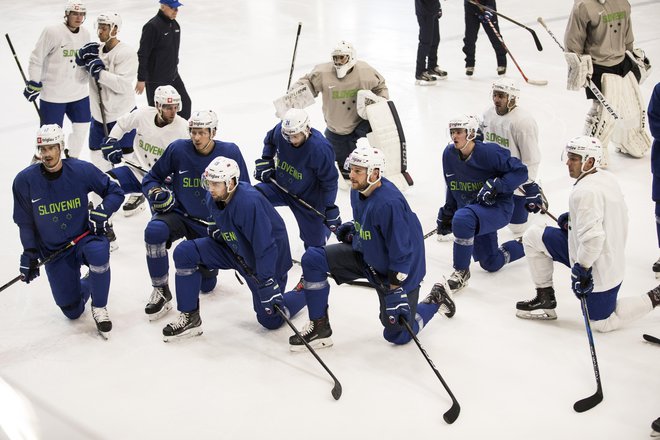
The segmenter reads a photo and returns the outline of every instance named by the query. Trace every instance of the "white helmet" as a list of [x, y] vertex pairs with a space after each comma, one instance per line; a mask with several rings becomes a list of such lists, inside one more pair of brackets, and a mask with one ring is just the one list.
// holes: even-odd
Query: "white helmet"
[[517, 82], [515, 80], [508, 78], [501, 78], [492, 83], [492, 91], [504, 93], [508, 95], [508, 103], [507, 107], [512, 108], [512, 101], [518, 102], [520, 95], [520, 89]]
[[[114, 38], [118, 34], [122, 24], [122, 20], [119, 14], [115, 12], [105, 12], [100, 14], [97, 18], [97, 29], [101, 25], [110, 25], [110, 30], [111, 38]], [[117, 28], [115, 35], [112, 35], [112, 29], [116, 27]]]
[[566, 153], [572, 153], [581, 156], [583, 164], [582, 167], [582, 173], [589, 171], [584, 169], [586, 162], [589, 158], [594, 158], [594, 163], [593, 168], [600, 168], [603, 155], [601, 143], [597, 138], [585, 135], [581, 135], [570, 140], [567, 144], [565, 148]]
[[345, 165], [345, 169], [349, 169], [351, 165], [367, 168], [367, 174], [370, 176], [374, 169], [380, 169], [380, 176], [375, 182], [368, 182], [371, 184], [376, 183], [385, 172], [385, 158], [383, 153], [381, 150], [368, 146], [358, 146], [349, 156]]
[[59, 144], [63, 152], [64, 148], [64, 134], [60, 126], [56, 124], [48, 124], [40, 127], [37, 132], [36, 141], [36, 146], [38, 150], [42, 146], [55, 144]]
[[233, 192], [236, 187], [229, 192], [230, 183], [234, 179], [237, 186], [240, 175], [240, 170], [236, 161], [227, 157], [219, 156], [214, 159], [206, 168], [202, 175], [201, 182], [202, 187], [207, 190], [209, 189], [208, 182], [222, 182], [226, 184], [229, 193]]
[[290, 143], [290, 136], [300, 133], [305, 133], [305, 140], [309, 135], [310, 129], [309, 118], [308, 114], [304, 110], [292, 108], [287, 111], [282, 121], [281, 128], [282, 136]]
[[65, 23], [66, 25], [66, 20], [69, 15], [70, 12], [77, 12], [82, 13], [85, 17], [86, 15], [86, 6], [79, 0], [68, 0], [67, 4], [65, 8]]
[[194, 128], [208, 128], [212, 136], [214, 135], [217, 128], [218, 123], [218, 119], [214, 111], [210, 110], [202, 110], [200, 111], [194, 111], [191, 115], [189, 121], [189, 129], [191, 130]]
[[[341, 40], [333, 50], [331, 54], [332, 59], [338, 78], [343, 78], [348, 72], [357, 62], [356, 57], [356, 52], [351, 43]], [[336, 59], [335, 57], [343, 57], [348, 56], [348, 61], [344, 64], [338, 64], [339, 58]]]
[[479, 129], [480, 123], [477, 117], [470, 115], [465, 114], [461, 114], [449, 120], [448, 127], [450, 133], [452, 129], [463, 129], [467, 130], [467, 140], [473, 140], [477, 135]]
[[172, 104], [177, 106], [177, 113], [181, 108], [181, 96], [173, 86], [169, 85], [163, 85], [165, 86], [160, 86], [155, 90], [154, 97], [155, 106], [160, 115], [160, 110], [163, 105]]

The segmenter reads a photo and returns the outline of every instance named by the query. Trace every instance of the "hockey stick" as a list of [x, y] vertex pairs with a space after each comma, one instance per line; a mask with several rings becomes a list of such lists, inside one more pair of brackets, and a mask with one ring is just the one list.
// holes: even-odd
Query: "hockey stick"
[[528, 84], [543, 86], [548, 84], [548, 80], [537, 80], [529, 79], [522, 70], [521, 68], [506, 45], [501, 34], [497, 30], [493, 24], [488, 18], [489, 17], [484, 17], [485, 21], [487, 22], [507, 53], [513, 62], [524, 79]]
[[[367, 281], [362, 281], [358, 279], [358, 280], [347, 281], [343, 284], [347, 284], [356, 286], [369, 288], [373, 288], [373, 286]], [[294, 259], [292, 259], [292, 263], [301, 266], [301, 261]], [[328, 277], [332, 277], [332, 273], [327, 273]]]
[[105, 137], [109, 136], [108, 128], [106, 122], [106, 117], [104, 107], [101, 90], [101, 86], [98, 80], [94, 80], [96, 85], [99, 98], [99, 106], [102, 119], [103, 129]]
[[435, 229], [428, 232], [429, 233], [424, 234], [423, 238], [424, 240], [436, 234], [437, 233], [437, 229]]
[[127, 160], [123, 159], [122, 158], [122, 162], [128, 166], [133, 168], [139, 171], [145, 175], [148, 174], [148, 171], [139, 165]]
[[419, 340], [406, 320], [403, 318], [399, 321], [403, 323], [406, 329], [416, 344], [436, 375], [451, 398], [453, 403], [449, 410], [444, 413], [443, 418], [447, 424], [451, 424], [456, 421], [460, 413], [461, 408], [457, 400], [430, 358], [428, 354], [421, 344]]
[[647, 334], [643, 334], [643, 337], [646, 341], [657, 344], [660, 344], [660, 339], [651, 335]]
[[[543, 214], [547, 215], [553, 220], [558, 223], [558, 218], [556, 217], [546, 209], [549, 204], [549, 203], [543, 207], [540, 208], [540, 213]], [[524, 194], [522, 195], [526, 195], [526, 192], [521, 185], [517, 188]], [[540, 191], [545, 202], [547, 203], [547, 200], [542, 190], [539, 185], [539, 187]]]
[[[621, 119], [606, 99], [602, 93], [589, 76], [588, 83], [585, 87], [590, 89], [597, 99], [614, 119], [619, 120]], [[557, 44], [564, 53], [565, 51], [563, 46], [548, 27], [542, 18], [543, 17], [538, 17], [537, 20], [545, 29], [552, 38]]]
[[[59, 256], [79, 242], [81, 239], [90, 234], [89, 230], [83, 233], [75, 238], [62, 248], [58, 250], [45, 259], [38, 262], [36, 269], [48, 263]], [[0, 293], [4, 290], [24, 278], [23, 274], [20, 274], [4, 285], [0, 289]]]
[[302, 22], [298, 22], [297, 33], [294, 48], [291, 64], [290, 68], [290, 72], [287, 87], [287, 92], [289, 89], [291, 84], [295, 61], [297, 49], [298, 42], [301, 31], [302, 26]]
[[584, 295], [581, 299], [581, 306], [583, 314], [590, 347], [591, 356], [597, 385], [597, 389], [594, 394], [586, 398], [580, 400], [575, 403], [573, 407], [575, 411], [580, 413], [591, 409], [600, 403], [603, 399], [603, 394], [601, 381], [594, 343], [592, 332], [589, 320], [589, 316], [587, 307], [586, 298]]
[[472, 4], [488, 11], [501, 17], [525, 29], [531, 33], [538, 51], [542, 51], [543, 48], [539, 39], [537, 35], [534, 30], [519, 22], [487, 6], [479, 4], [472, 0], [467, 1]]
[[280, 185], [275, 179], [271, 177], [269, 182], [273, 184], [283, 192], [295, 199], [299, 203], [313, 212], [321, 218], [326, 220], [325, 215], [306, 202], [295, 194], [292, 193], [285, 188]]
[[[6, 33], [5, 36], [13, 56], [18, 67], [19, 71], [26, 86], [27, 86], [28, 82], [16, 53], [8, 33]], [[41, 125], [41, 115], [40, 110], [37, 104], [35, 99], [35, 101], [32, 101], [35, 109], [38, 114], [40, 121]]]

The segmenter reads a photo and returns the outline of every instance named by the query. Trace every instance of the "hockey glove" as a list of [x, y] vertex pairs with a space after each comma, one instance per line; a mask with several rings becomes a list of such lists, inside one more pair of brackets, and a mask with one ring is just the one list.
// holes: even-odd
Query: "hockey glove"
[[390, 291], [384, 296], [385, 308], [385, 313], [388, 320], [391, 325], [396, 325], [400, 323], [401, 318], [408, 320], [410, 316], [410, 308], [408, 302], [407, 293], [400, 287]]
[[99, 58], [99, 43], [95, 42], [89, 42], [79, 49], [76, 56], [76, 64], [81, 67], [86, 65], [91, 60]]
[[337, 228], [341, 226], [342, 222], [340, 215], [339, 209], [336, 205], [326, 207], [324, 224], [333, 232], [338, 229]]
[[148, 191], [148, 197], [153, 210], [159, 213], [165, 213], [170, 211], [174, 207], [176, 199], [174, 193], [170, 190], [166, 188], [162, 187], [155, 187]]
[[26, 99], [30, 102], [34, 102], [39, 95], [42, 89], [42, 83], [29, 80], [23, 92]]
[[344, 243], [351, 244], [353, 240], [353, 237], [356, 232], [355, 227], [353, 222], [347, 222], [342, 224], [334, 231], [338, 240], [339, 241]]
[[36, 249], [27, 249], [20, 255], [20, 265], [19, 270], [22, 276], [22, 281], [28, 283], [33, 280], [40, 275], [38, 255]]
[[258, 289], [258, 293], [262, 307], [265, 309], [266, 313], [270, 315], [275, 312], [274, 306], [277, 305], [281, 308], [284, 304], [280, 288], [277, 282], [272, 278], [268, 278], [265, 282], [260, 285]]
[[502, 192], [502, 183], [500, 179], [496, 178], [494, 179], [488, 179], [484, 184], [479, 192], [477, 196], [477, 202], [484, 206], [493, 206], [496, 202], [497, 194]]
[[540, 188], [535, 182], [531, 182], [523, 185], [523, 189], [525, 193], [525, 208], [528, 212], [532, 213], [536, 213], [540, 212], [543, 207], [543, 201]]
[[102, 203], [96, 207], [91, 209], [89, 213], [89, 228], [92, 234], [100, 236], [104, 236], [108, 233], [110, 214], [106, 212], [106, 211]]
[[215, 223], [213, 223], [207, 226], [207, 235], [217, 241], [223, 241], [220, 230], [219, 229]]
[[437, 234], [442, 236], [447, 235], [452, 233], [452, 226], [453, 214], [448, 214], [450, 213], [441, 206], [437, 220]]
[[559, 228], [564, 232], [568, 233], [569, 227], [569, 213], [565, 212], [558, 217], [557, 222]]
[[86, 70], [92, 75], [94, 79], [98, 81], [100, 76], [100, 72], [105, 69], [105, 64], [100, 59], [96, 58], [89, 61], [85, 64]]
[[262, 182], [269, 182], [271, 178], [275, 176], [275, 167], [274, 158], [263, 157], [255, 161], [255, 166], [254, 177], [258, 180]]
[[118, 140], [114, 138], [110, 137], [105, 137], [101, 143], [101, 150], [105, 159], [113, 164], [118, 164], [122, 161], [123, 153], [122, 148], [117, 144]]
[[593, 290], [593, 283], [592, 268], [586, 269], [579, 264], [580, 263], [575, 263], [571, 271], [572, 285], [572, 289], [575, 295], [580, 299], [589, 295]]
[[489, 11], [485, 10], [480, 14], [478, 16], [479, 21], [485, 25], [486, 25], [490, 22], [494, 23], [495, 22], [494, 15]]

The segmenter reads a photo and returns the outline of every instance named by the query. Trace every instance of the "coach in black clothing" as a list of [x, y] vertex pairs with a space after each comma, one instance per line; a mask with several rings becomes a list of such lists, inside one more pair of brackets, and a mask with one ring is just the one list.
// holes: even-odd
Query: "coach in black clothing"
[[179, 115], [185, 119], [189, 119], [191, 112], [191, 101], [184, 84], [178, 72], [180, 37], [180, 24], [175, 20], [179, 7], [184, 5], [177, 0], [160, 0], [160, 9], [157, 14], [143, 26], [138, 55], [139, 65], [137, 77], [136, 92], [141, 95], [146, 87], [147, 99], [150, 106], [154, 106], [154, 93], [157, 87], [164, 85], [172, 85], [181, 96], [182, 106]]

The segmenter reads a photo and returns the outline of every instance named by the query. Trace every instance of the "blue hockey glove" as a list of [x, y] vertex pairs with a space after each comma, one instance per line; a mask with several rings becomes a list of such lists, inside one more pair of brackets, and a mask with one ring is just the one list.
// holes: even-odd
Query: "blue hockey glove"
[[264, 308], [267, 314], [273, 314], [275, 311], [274, 306], [277, 305], [282, 308], [284, 304], [281, 290], [277, 282], [272, 278], [268, 278], [265, 282], [260, 285], [258, 289], [258, 293], [261, 304]]
[[568, 233], [569, 227], [569, 213], [565, 212], [558, 217], [557, 222], [558, 225], [561, 230], [567, 233]]
[[207, 226], [207, 235], [217, 241], [223, 241], [220, 230], [219, 229], [215, 223], [213, 223]]
[[122, 148], [117, 144], [118, 140], [114, 138], [110, 137], [105, 137], [101, 142], [101, 150], [105, 159], [114, 164], [118, 164], [122, 161], [123, 153]]
[[342, 224], [334, 231], [338, 240], [339, 241], [344, 243], [351, 244], [353, 240], [353, 237], [356, 232], [355, 227], [353, 221], [347, 222]]
[[488, 25], [489, 22], [494, 22], [494, 14], [489, 11], [485, 10], [480, 14], [479, 13], [478, 18], [483, 24]]
[[324, 224], [333, 232], [339, 227], [341, 226], [342, 222], [340, 215], [339, 209], [336, 205], [326, 207]]
[[477, 196], [477, 202], [484, 206], [493, 206], [496, 202], [497, 194], [502, 192], [502, 183], [500, 179], [496, 178], [494, 179], [488, 179], [484, 184], [479, 192]]
[[453, 213], [449, 215], [449, 211], [442, 207], [441, 206], [437, 220], [437, 235], [447, 235], [452, 233], [452, 227]]
[[162, 187], [155, 187], [148, 191], [148, 197], [151, 205], [154, 211], [160, 213], [165, 213], [170, 211], [174, 207], [176, 199], [174, 193], [170, 190], [166, 188]]
[[531, 182], [523, 185], [523, 189], [525, 193], [525, 208], [528, 212], [533, 213], [538, 213], [543, 207], [543, 201], [540, 188], [535, 182]]
[[262, 182], [269, 182], [272, 177], [275, 177], [275, 167], [274, 158], [263, 157], [255, 161], [255, 166], [254, 177], [258, 180]]
[[579, 299], [588, 296], [593, 290], [593, 283], [592, 268], [586, 269], [579, 264], [580, 263], [575, 263], [571, 271], [572, 284], [572, 289], [574, 293]]
[[95, 42], [89, 42], [79, 49], [76, 55], [76, 64], [81, 67], [86, 65], [91, 60], [99, 58], [99, 43]]
[[104, 236], [108, 233], [110, 215], [105, 209], [102, 203], [96, 207], [91, 209], [89, 213], [89, 219], [88, 223], [91, 233], [95, 235]]
[[408, 302], [407, 293], [400, 287], [390, 291], [384, 297], [386, 315], [390, 324], [394, 325], [399, 324], [401, 318], [408, 320], [410, 316], [410, 308]]
[[40, 275], [38, 255], [36, 249], [27, 249], [20, 255], [20, 265], [19, 270], [22, 276], [22, 281], [28, 283], [33, 280]]
[[26, 99], [30, 102], [34, 102], [39, 95], [42, 89], [42, 83], [29, 80], [23, 92]]
[[105, 69], [105, 64], [100, 59], [96, 58], [89, 61], [85, 64], [85, 67], [90, 74], [95, 80], [99, 81], [100, 72]]

